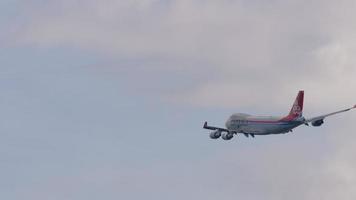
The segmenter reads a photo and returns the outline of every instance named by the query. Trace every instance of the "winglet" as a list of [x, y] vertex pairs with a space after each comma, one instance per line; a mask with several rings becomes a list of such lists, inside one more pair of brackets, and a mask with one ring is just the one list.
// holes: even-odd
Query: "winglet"
[[203, 128], [206, 128], [207, 126], [207, 122], [205, 121]]

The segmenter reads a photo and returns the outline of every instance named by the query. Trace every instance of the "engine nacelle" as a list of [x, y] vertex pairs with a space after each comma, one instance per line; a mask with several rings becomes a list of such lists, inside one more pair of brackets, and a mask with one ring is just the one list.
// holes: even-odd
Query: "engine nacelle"
[[312, 125], [315, 126], [320, 126], [324, 123], [323, 119], [322, 119], [312, 122]]
[[218, 139], [221, 135], [221, 131], [219, 130], [217, 130], [210, 133], [210, 138], [213, 139]]
[[222, 139], [227, 140], [229, 140], [233, 138], [233, 133], [223, 133], [222, 135]]

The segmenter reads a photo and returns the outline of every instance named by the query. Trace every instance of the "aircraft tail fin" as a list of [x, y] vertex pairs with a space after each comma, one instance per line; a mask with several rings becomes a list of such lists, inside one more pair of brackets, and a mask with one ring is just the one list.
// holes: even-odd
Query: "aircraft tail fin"
[[297, 96], [291, 109], [288, 115], [285, 119], [288, 120], [292, 120], [294, 119], [302, 116], [303, 109], [304, 95], [304, 91], [300, 90], [302, 91], [299, 91]]

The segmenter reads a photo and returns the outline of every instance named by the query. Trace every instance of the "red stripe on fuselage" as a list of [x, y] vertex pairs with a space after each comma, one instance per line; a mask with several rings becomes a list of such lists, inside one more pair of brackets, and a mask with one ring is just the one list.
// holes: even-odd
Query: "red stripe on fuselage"
[[297, 118], [299, 117], [295, 115], [289, 115], [285, 117], [278, 121], [292, 121]]
[[246, 120], [247, 122], [258, 123], [279, 123], [284, 122], [288, 122], [290, 121], [285, 121], [282, 119], [280, 120], [273, 121], [269, 121], [261, 120], [262, 121], [258, 120]]

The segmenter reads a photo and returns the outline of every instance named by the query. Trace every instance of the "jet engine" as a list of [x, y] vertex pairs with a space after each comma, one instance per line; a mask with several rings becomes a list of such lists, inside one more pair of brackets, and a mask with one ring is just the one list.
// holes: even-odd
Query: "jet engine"
[[312, 123], [313, 126], [320, 126], [324, 123], [323, 119], [319, 119], [321, 120], [317, 120], [313, 122]]
[[222, 139], [227, 140], [229, 140], [233, 138], [233, 133], [223, 133], [222, 135]]
[[213, 139], [218, 139], [221, 135], [221, 131], [219, 130], [217, 130], [210, 133], [210, 138]]

